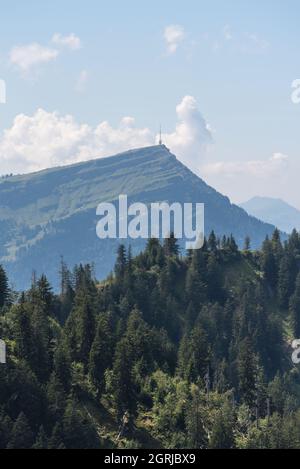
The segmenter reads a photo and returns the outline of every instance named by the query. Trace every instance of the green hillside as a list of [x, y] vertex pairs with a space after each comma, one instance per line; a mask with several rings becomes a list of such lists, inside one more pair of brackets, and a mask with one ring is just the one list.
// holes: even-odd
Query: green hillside
[[300, 236], [295, 231], [288, 242], [283, 245], [276, 230], [271, 239], [265, 241], [261, 252], [240, 251], [233, 237], [224, 238], [220, 245], [212, 232], [202, 250], [188, 253], [187, 257], [180, 256], [178, 242], [172, 237], [162, 245], [155, 238], [149, 241], [144, 251], [135, 258], [120, 245], [113, 275], [101, 282], [95, 281], [90, 265], [80, 266], [71, 271], [64, 263], [61, 267], [61, 294], [54, 294], [45, 276], [35, 279], [29, 291], [17, 296], [8, 290], [8, 280], [4, 270], [0, 268], [0, 336], [7, 343], [7, 363], [0, 366], [0, 448], [62, 449], [67, 448], [217, 448], [300, 448], [300, 368], [292, 363], [291, 341], [300, 336]]
[[[130, 201], [137, 201], [146, 203], [163, 201], [205, 203], [206, 207], [206, 230], [208, 234], [213, 228], [217, 234], [234, 234], [240, 247], [248, 234], [251, 238], [253, 247], [259, 247], [267, 234], [271, 235], [273, 227], [248, 216], [242, 209], [230, 203], [229, 199], [218, 193], [186, 168], [163, 146], [155, 146], [125, 153], [109, 158], [95, 160], [71, 166], [52, 169], [32, 174], [0, 179], [0, 261], [6, 268], [16, 288], [27, 288], [33, 270], [40, 274], [46, 271], [53, 285], [58, 288], [56, 282], [61, 254], [70, 265], [81, 263], [94, 263], [98, 278], [104, 278], [113, 268], [118, 243], [113, 240], [102, 242], [96, 236], [96, 208], [100, 202], [117, 200], [120, 194], [127, 194]], [[144, 246], [145, 242], [137, 241], [132, 243], [133, 251], [137, 254]]]

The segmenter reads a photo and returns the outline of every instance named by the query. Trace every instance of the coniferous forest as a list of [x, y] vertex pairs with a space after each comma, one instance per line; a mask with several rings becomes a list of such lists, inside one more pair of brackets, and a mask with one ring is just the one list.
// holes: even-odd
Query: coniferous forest
[[300, 366], [293, 365], [291, 343], [300, 336], [300, 236], [295, 230], [286, 243], [281, 241], [279, 232], [275, 231], [271, 239], [266, 239], [260, 251], [251, 251], [251, 240], [246, 238], [244, 249], [239, 250], [233, 237], [218, 240], [213, 232], [206, 241], [203, 249], [182, 255], [173, 236], [161, 243], [155, 239], [149, 240], [145, 250], [135, 258], [120, 245], [114, 271], [104, 282], [97, 282], [91, 265], [80, 265], [71, 270], [62, 259], [60, 273], [61, 288], [59, 294], [54, 292], [45, 275], [38, 278], [34, 274], [30, 290], [19, 294], [11, 289], [5, 271], [0, 268], [0, 337], [7, 344], [7, 363], [0, 365], [0, 448], [17, 449], [146, 448], [213, 449], [300, 448]]

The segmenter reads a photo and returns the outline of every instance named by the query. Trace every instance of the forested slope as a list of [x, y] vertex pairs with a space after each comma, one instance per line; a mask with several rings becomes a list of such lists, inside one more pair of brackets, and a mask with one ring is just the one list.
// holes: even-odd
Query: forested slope
[[101, 283], [96, 281], [91, 267], [79, 265], [72, 271], [62, 262], [60, 275], [61, 291], [59, 295], [54, 294], [45, 276], [33, 280], [30, 290], [19, 295], [9, 291], [5, 271], [0, 270], [0, 337], [6, 341], [8, 362], [0, 367], [0, 448], [135, 448], [140, 447], [175, 448], [300, 448], [300, 391], [299, 368], [292, 364], [290, 344], [292, 339], [300, 336], [300, 237], [295, 231], [287, 243], [282, 243], [277, 230], [272, 238], [265, 241], [261, 251], [250, 251], [249, 239], [241, 252], [232, 237], [218, 240], [212, 232], [202, 250], [189, 253], [185, 258], [180, 255], [176, 241], [172, 237], [162, 245], [155, 239], [150, 240], [144, 252], [135, 258], [121, 245], [119, 249], [114, 274]]

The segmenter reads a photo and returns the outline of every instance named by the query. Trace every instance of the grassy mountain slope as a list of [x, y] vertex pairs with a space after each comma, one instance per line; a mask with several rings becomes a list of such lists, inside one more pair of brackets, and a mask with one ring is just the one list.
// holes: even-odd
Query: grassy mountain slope
[[[220, 194], [185, 167], [163, 146], [155, 146], [131, 151], [109, 158], [95, 160], [66, 167], [56, 168], [32, 174], [12, 177], [0, 180], [0, 222], [1, 226], [0, 263], [3, 263], [17, 288], [26, 288], [33, 269], [40, 273], [47, 271], [49, 278], [54, 284], [61, 254], [70, 265], [82, 262], [95, 263], [96, 273], [99, 278], [103, 278], [112, 268], [118, 243], [114, 241], [100, 241], [96, 236], [95, 227], [97, 222], [96, 207], [100, 202], [117, 200], [119, 194], [127, 194], [130, 201], [138, 201], [146, 203], [164, 201], [175, 202], [201, 202], [206, 204], [206, 233], [214, 229], [217, 234], [226, 235], [233, 233], [240, 246], [247, 234], [251, 237], [253, 247], [258, 247], [266, 235], [272, 233], [274, 227], [249, 216], [244, 210], [230, 203], [229, 199]], [[139, 241], [132, 243], [135, 252], [141, 249], [145, 243]]]

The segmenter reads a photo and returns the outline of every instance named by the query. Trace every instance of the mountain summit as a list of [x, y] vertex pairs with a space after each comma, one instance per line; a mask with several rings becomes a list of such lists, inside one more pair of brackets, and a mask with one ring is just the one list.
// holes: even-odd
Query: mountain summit
[[[46, 272], [51, 282], [55, 282], [61, 255], [70, 266], [78, 263], [93, 263], [98, 277], [103, 278], [110, 272], [114, 264], [118, 240], [99, 240], [96, 235], [96, 209], [99, 203], [117, 201], [119, 194], [127, 194], [130, 202], [189, 202], [205, 204], [206, 234], [214, 229], [217, 235], [228, 235], [233, 234], [240, 245], [248, 234], [251, 238], [253, 247], [259, 246], [267, 234], [271, 234], [274, 227], [250, 216], [241, 208], [230, 203], [229, 199], [210, 187], [181, 163], [176, 158], [165, 146], [161, 145], [129, 151], [112, 157], [98, 159], [65, 167], [55, 168], [31, 174], [5, 178], [0, 181], [0, 262], [4, 265], [17, 288], [27, 287], [34, 269], [39, 274]], [[143, 247], [144, 241], [131, 242], [135, 252]]]
[[251, 215], [265, 222], [273, 224], [282, 230], [290, 234], [294, 228], [300, 231], [300, 211], [283, 200], [279, 199], [264, 197], [254, 197], [240, 206]]

